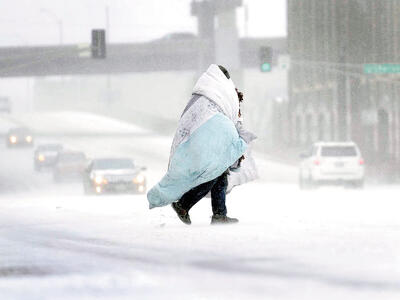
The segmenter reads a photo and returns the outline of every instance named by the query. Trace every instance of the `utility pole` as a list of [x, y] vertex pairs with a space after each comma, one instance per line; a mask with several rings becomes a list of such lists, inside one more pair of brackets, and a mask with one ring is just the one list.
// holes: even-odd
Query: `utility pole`
[[106, 36], [106, 42], [108, 43], [110, 40], [110, 24], [109, 11], [109, 7], [110, 6], [106, 5], [105, 10], [105, 15], [106, 31], [107, 35]]
[[59, 31], [59, 44], [62, 45], [63, 43], [63, 22], [60, 18], [58, 21]]
[[[110, 73], [107, 73], [106, 76], [106, 101], [107, 105], [111, 103], [112, 99], [112, 94], [111, 77]], [[106, 44], [108, 44], [110, 40], [110, 22], [109, 11], [109, 7], [110, 6], [106, 5], [105, 9], [105, 13], [106, 33]]]
[[[336, 101], [337, 105], [337, 118], [338, 140], [341, 141], [345, 141], [349, 139], [348, 130], [348, 117], [349, 101], [350, 93], [349, 79], [347, 74], [343, 73], [338, 73], [337, 78], [337, 97]], [[347, 64], [348, 57], [347, 53], [349, 49], [348, 48], [349, 43], [348, 42], [349, 35], [348, 28], [348, 13], [346, 9], [341, 9], [340, 12], [342, 18], [343, 16], [343, 22], [336, 27], [337, 31], [337, 35], [339, 38], [338, 53], [338, 57], [340, 65], [343, 66]], [[341, 70], [345, 71], [346, 67]]]
[[54, 19], [58, 26], [59, 36], [59, 44], [62, 45], [63, 43], [63, 23], [62, 19], [61, 19], [54, 13], [46, 9], [42, 8], [41, 7], [40, 12], [41, 12], [48, 15], [49, 16]]
[[248, 38], [249, 32], [248, 28], [249, 22], [249, 17], [248, 4], [245, 4], [244, 7], [244, 17], [245, 27], [244, 25], [245, 33], [244, 31], [245, 38]]
[[[350, 89], [348, 76], [344, 73], [337, 73], [337, 97], [336, 101], [337, 105], [337, 119], [338, 125], [337, 123], [338, 134], [337, 136], [339, 141], [346, 141], [348, 138], [347, 130], [348, 132], [348, 111], [347, 113], [348, 107], [348, 97], [350, 97], [349, 90]], [[345, 57], [340, 57], [340, 61], [343, 62], [345, 61]]]

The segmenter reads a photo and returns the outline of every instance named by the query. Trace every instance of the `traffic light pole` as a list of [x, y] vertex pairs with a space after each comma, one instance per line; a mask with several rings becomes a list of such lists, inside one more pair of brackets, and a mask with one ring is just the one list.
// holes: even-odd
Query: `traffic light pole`
[[340, 141], [346, 141], [348, 138], [348, 120], [347, 116], [348, 108], [348, 98], [349, 94], [348, 89], [349, 87], [347, 74], [340, 73], [336, 75], [337, 77], [337, 96], [336, 100], [337, 120], [338, 135], [337, 138]]

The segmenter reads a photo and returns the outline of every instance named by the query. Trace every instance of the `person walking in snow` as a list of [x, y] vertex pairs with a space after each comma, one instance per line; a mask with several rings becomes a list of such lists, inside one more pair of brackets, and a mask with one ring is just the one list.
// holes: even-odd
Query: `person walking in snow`
[[193, 90], [192, 97], [183, 112], [172, 144], [167, 174], [147, 194], [150, 209], [171, 204], [181, 221], [187, 225], [191, 224], [189, 212], [194, 205], [210, 192], [213, 213], [211, 223], [216, 224], [237, 223], [239, 219], [227, 217], [226, 198], [228, 184], [229, 168], [237, 170], [249, 143], [256, 137], [243, 129], [240, 122], [239, 103], [242, 99], [242, 95], [237, 91], [228, 71], [224, 67], [212, 64], [208, 69], [198, 80]]

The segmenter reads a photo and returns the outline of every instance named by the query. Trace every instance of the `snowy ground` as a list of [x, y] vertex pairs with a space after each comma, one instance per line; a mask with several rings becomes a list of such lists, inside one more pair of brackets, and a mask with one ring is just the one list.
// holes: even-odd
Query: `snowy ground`
[[[80, 183], [53, 184], [51, 174], [32, 172], [32, 149], [20, 149], [8, 150], [0, 143], [0, 299], [264, 299], [400, 299], [400, 248], [399, 187], [368, 187], [363, 191], [329, 188], [300, 192], [295, 184], [296, 168], [258, 159], [261, 177], [259, 181], [236, 188], [228, 197], [229, 214], [240, 219], [240, 224], [228, 226], [210, 226], [210, 202], [205, 198], [191, 212], [193, 225], [189, 227], [180, 222], [169, 207], [148, 211], [146, 196], [83, 196]], [[119, 126], [131, 135], [80, 138], [72, 136], [55, 138], [72, 147], [84, 150], [91, 156], [118, 155], [134, 157], [139, 164], [148, 166], [150, 186], [162, 176], [167, 164], [170, 139], [149, 133], [136, 134], [123, 124], [96, 119], [95, 126], [83, 126], [101, 131], [103, 127], [111, 129]], [[31, 125], [46, 128], [47, 119], [42, 117]], [[93, 118], [87, 115], [88, 123], [92, 124]]]

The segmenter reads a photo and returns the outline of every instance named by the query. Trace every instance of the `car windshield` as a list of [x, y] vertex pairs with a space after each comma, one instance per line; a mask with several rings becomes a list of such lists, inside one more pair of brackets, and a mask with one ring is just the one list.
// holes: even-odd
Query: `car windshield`
[[60, 145], [54, 144], [51, 144], [47, 145], [42, 145], [38, 147], [38, 150], [41, 151], [58, 151], [62, 150], [62, 146]]
[[25, 135], [23, 134], [28, 135], [32, 133], [27, 129], [23, 128], [17, 128], [15, 129], [11, 129], [9, 133], [12, 134]]
[[357, 152], [354, 146], [323, 146], [321, 150], [321, 156], [326, 157], [350, 157], [357, 156]]
[[82, 153], [70, 153], [66, 154], [63, 154], [59, 156], [59, 161], [66, 162], [75, 162], [84, 161], [86, 158], [84, 154]]
[[134, 168], [134, 165], [131, 159], [105, 159], [103, 160], [98, 160], [94, 161], [93, 165], [93, 169], [130, 169]]

